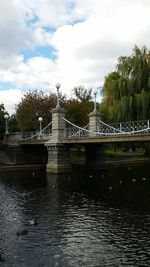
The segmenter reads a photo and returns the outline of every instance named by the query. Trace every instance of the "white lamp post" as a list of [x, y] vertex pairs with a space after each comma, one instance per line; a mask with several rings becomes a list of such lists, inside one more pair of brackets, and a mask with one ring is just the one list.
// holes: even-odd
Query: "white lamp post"
[[61, 85], [59, 84], [61, 83], [57, 83], [56, 85], [57, 93], [57, 102], [56, 109], [59, 109], [60, 108], [59, 99], [59, 89]]
[[41, 117], [39, 117], [38, 120], [40, 124], [40, 137], [42, 137], [42, 124], [43, 118]]
[[6, 114], [4, 116], [5, 120], [5, 124], [6, 122], [5, 127], [5, 133], [6, 135], [9, 134], [8, 129], [8, 120], [9, 116], [10, 115]]
[[93, 112], [96, 112], [96, 100], [97, 90], [95, 90], [94, 93], [94, 108]]

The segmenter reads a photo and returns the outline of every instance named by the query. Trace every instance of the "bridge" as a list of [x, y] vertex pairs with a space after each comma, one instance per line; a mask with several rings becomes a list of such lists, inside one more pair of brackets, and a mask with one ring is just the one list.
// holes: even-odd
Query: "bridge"
[[[71, 169], [71, 164], [69, 152], [69, 148], [73, 145], [77, 144], [81, 144], [85, 146], [86, 156], [86, 164], [95, 168], [96, 168], [104, 163], [104, 146], [106, 143], [137, 142], [150, 142], [150, 121], [148, 120], [134, 121], [110, 124], [105, 123], [101, 119], [101, 115], [96, 109], [96, 101], [94, 104], [94, 109], [89, 115], [89, 121], [88, 125], [81, 127], [78, 126], [69, 121], [65, 117], [65, 110], [60, 107], [59, 100], [59, 91], [58, 91], [56, 108], [52, 110], [52, 121], [42, 130], [40, 126], [40, 131], [27, 133], [17, 133], [17, 137], [10, 134], [5, 135], [4, 144], [12, 147], [15, 155], [18, 153], [19, 159], [23, 157], [23, 152], [29, 155], [28, 158], [30, 159], [35, 157], [36, 158], [38, 154], [42, 154], [45, 149], [47, 152], [47, 159], [43, 159], [47, 161], [46, 168], [47, 172], [52, 172], [56, 173], [69, 172]], [[31, 150], [35, 151], [32, 155]]]
[[[96, 124], [94, 130], [90, 123], [84, 127], [80, 127], [76, 125], [65, 119], [65, 117], [59, 118], [63, 120], [68, 124], [65, 124], [64, 133], [60, 141], [65, 144], [73, 143], [71, 144], [92, 143], [98, 143], [131, 142], [135, 142], [150, 141], [150, 120], [145, 120], [125, 122], [109, 124], [104, 123], [102, 120], [98, 119], [99, 113], [89, 114], [95, 116], [96, 114]], [[48, 140], [52, 138], [52, 131], [55, 131], [52, 128], [52, 120], [43, 130], [35, 132], [26, 132], [22, 134], [20, 142], [22, 144], [45, 144]]]

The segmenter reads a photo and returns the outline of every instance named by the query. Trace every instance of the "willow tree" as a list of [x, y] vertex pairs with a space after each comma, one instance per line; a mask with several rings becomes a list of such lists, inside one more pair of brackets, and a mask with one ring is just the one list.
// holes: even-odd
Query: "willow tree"
[[145, 46], [139, 49], [136, 45], [131, 56], [121, 57], [118, 59], [118, 63], [115, 71], [109, 74], [105, 79], [103, 91], [104, 98], [102, 104], [101, 108], [105, 115], [108, 121], [126, 121], [144, 119], [149, 119], [150, 117], [150, 64], [150, 53]]
[[5, 121], [4, 116], [7, 112], [5, 110], [4, 104], [1, 103], [0, 106], [0, 140], [3, 139], [3, 135], [5, 131]]

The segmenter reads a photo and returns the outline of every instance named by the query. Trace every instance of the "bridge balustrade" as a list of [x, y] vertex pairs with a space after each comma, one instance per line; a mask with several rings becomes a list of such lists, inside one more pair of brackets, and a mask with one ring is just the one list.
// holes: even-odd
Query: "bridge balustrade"
[[81, 128], [82, 129], [71, 128], [67, 128], [65, 131], [64, 136], [69, 138], [73, 137], [71, 138], [76, 137], [84, 137], [89, 136], [89, 131], [85, 131], [84, 127], [83, 129]]
[[52, 131], [52, 127], [51, 129], [52, 122], [50, 122], [42, 131], [38, 131], [26, 132], [22, 133], [22, 140], [34, 140], [45, 139], [49, 139], [51, 137]]
[[34, 139], [35, 141], [37, 134], [37, 132], [35, 131], [33, 132], [23, 132], [22, 134], [22, 138], [23, 140], [28, 139]]
[[149, 120], [145, 120], [135, 121], [125, 122], [115, 123], [107, 124], [99, 120], [99, 124], [97, 129], [99, 133], [103, 133], [105, 135], [123, 134], [135, 134], [148, 133], [150, 130], [150, 125]]
[[35, 131], [33, 132], [26, 132], [22, 133], [22, 140], [33, 140], [46, 139], [46, 140], [50, 138], [51, 136], [51, 131], [45, 131], [44, 133], [40, 133], [40, 132]]
[[[146, 133], [150, 132], [150, 124], [149, 120], [132, 121], [128, 122], [124, 122], [107, 124], [104, 122], [100, 120], [98, 120], [97, 127], [97, 131], [93, 132], [89, 130], [89, 124], [88, 124], [84, 127], [80, 127], [70, 122], [64, 118], [63, 118], [66, 122], [66, 129], [64, 129], [64, 137], [71, 138], [82, 137], [86, 137], [94, 135], [107, 135], [136, 134]], [[52, 134], [52, 129], [46, 126], [41, 132], [37, 131], [29, 132], [22, 133], [22, 140], [35, 140], [44, 139], [46, 140], [50, 138]], [[51, 123], [50, 125], [47, 126], [51, 126]]]

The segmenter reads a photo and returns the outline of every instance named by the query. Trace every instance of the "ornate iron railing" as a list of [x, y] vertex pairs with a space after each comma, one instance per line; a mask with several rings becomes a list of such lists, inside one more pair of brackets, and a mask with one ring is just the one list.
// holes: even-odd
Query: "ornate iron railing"
[[63, 117], [62, 118], [66, 123], [66, 129], [64, 131], [64, 137], [72, 138], [75, 137], [85, 137], [89, 135], [89, 129], [88, 131], [89, 125], [88, 123], [86, 126], [82, 127], [80, 127], [72, 123]]
[[[95, 132], [90, 130], [89, 128], [89, 124], [88, 124], [84, 127], [80, 127], [72, 123], [63, 117], [62, 118], [66, 123], [66, 127], [64, 131], [64, 137], [71, 138], [81, 137], [92, 136], [100, 136], [100, 135], [104, 136], [109, 135], [116, 135], [135, 134], [146, 133], [150, 132], [150, 121], [148, 120], [135, 121], [116, 123], [108, 124], [98, 119], [97, 122], [97, 129]], [[22, 134], [22, 140], [33, 140], [48, 139], [51, 137], [52, 133], [52, 122], [50, 122], [41, 132], [37, 131], [38, 132], [27, 132]]]
[[146, 133], [150, 132], [150, 121], [148, 120], [133, 121], [127, 122], [115, 123], [109, 124], [109, 125], [99, 120], [98, 123], [97, 131], [106, 135], [121, 134], [135, 134]]
[[46, 127], [42, 129], [42, 131], [27, 132], [23, 133], [22, 134], [22, 140], [34, 140], [47, 139], [51, 136], [52, 132], [52, 122], [50, 122]]
[[95, 136], [102, 135], [106, 136], [107, 135], [116, 135], [135, 134], [146, 133], [150, 132], [150, 121], [148, 120], [135, 121], [116, 123], [108, 124], [100, 120], [97, 120], [97, 130], [94, 132], [89, 129], [89, 123], [88, 125], [84, 127], [80, 127], [74, 124], [67, 120], [68, 119], [62, 118], [64, 119], [66, 123], [66, 127], [65, 131], [64, 136], [70, 138], [90, 136], [94, 135]]

